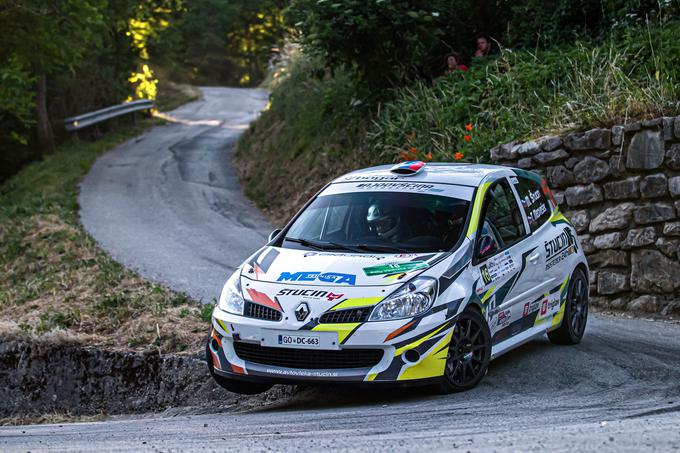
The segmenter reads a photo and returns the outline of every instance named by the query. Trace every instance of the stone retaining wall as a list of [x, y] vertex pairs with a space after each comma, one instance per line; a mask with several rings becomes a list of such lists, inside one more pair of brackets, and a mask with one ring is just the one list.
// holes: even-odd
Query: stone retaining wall
[[560, 207], [576, 228], [590, 265], [591, 300], [593, 304], [611, 308], [665, 314], [680, 313], [680, 116], [662, 118], [603, 129], [595, 129], [562, 137], [548, 136], [533, 141], [500, 145], [489, 151], [494, 162], [533, 171], [546, 177]]

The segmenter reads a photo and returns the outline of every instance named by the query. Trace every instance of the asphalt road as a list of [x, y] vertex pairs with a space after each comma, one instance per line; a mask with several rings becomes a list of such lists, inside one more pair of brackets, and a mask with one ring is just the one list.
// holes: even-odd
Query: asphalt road
[[[0, 428], [0, 451], [177, 451], [181, 450], [246, 451], [286, 450], [437, 451], [459, 449], [463, 451], [671, 451], [680, 449], [680, 326], [663, 322], [592, 315], [583, 342], [576, 346], [554, 346], [545, 339], [536, 340], [493, 361], [487, 376], [477, 388], [461, 394], [436, 395], [424, 389], [331, 387], [310, 387], [258, 410], [171, 417], [118, 418], [107, 422], [10, 427]], [[150, 277], [200, 297], [222, 283], [222, 275], [261, 241], [268, 226], [250, 207], [245, 218], [237, 210], [248, 206], [241, 196], [228, 164], [228, 149], [239, 129], [229, 128], [253, 117], [255, 106], [261, 105], [263, 94], [246, 90], [206, 89], [206, 100], [191, 104], [175, 113], [193, 121], [221, 119], [221, 126], [175, 125], [161, 127], [103, 157], [95, 166], [82, 187], [83, 222], [96, 239], [118, 259]], [[214, 163], [209, 165], [197, 161], [200, 155]]]
[[272, 228], [259, 211], [243, 196], [236, 172], [232, 169], [230, 155], [237, 138], [266, 105], [268, 94], [261, 90], [225, 88], [202, 88], [204, 99], [182, 106], [169, 114], [174, 122], [154, 129], [120, 146], [98, 159], [82, 183], [79, 200], [81, 207], [81, 220], [85, 228], [113, 258], [144, 276], [207, 303], [218, 297], [224, 283], [234, 269], [264, 242]]
[[665, 323], [595, 316], [584, 339], [578, 346], [553, 346], [546, 340], [536, 340], [492, 362], [489, 373], [478, 387], [465, 393], [450, 395], [435, 395], [422, 389], [367, 389], [322, 387], [305, 389], [294, 396], [260, 410], [163, 418], [122, 419], [106, 422], [0, 428], [0, 451], [76, 450], [89, 451], [176, 451], [181, 450], [240, 451], [286, 450], [291, 451], [355, 450], [368, 451], [435, 451], [459, 449], [466, 451], [671, 451], [680, 449], [680, 326]]

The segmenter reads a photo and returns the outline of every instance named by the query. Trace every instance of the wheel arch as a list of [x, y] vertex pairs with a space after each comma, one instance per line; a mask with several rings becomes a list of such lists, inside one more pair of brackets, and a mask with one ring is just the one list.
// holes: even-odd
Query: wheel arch
[[589, 270], [585, 263], [583, 262], [579, 262], [574, 269], [575, 270], [571, 273], [573, 274], [576, 270], [580, 269], [583, 273], [585, 277], [587, 285], [589, 286], [590, 285], [589, 274]]

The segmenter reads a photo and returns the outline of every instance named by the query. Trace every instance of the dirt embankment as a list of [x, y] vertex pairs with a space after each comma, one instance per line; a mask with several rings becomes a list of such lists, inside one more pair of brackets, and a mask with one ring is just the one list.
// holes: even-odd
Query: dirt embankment
[[209, 374], [202, 355], [180, 356], [111, 351], [85, 347], [75, 343], [35, 340], [28, 337], [4, 337], [0, 342], [0, 424], [7, 423], [59, 420], [64, 418], [100, 415], [157, 412], [180, 407], [197, 411], [210, 409], [211, 412], [241, 410], [266, 404], [292, 392], [292, 387], [277, 386], [264, 394], [256, 396], [243, 396], [230, 393], [217, 386]]

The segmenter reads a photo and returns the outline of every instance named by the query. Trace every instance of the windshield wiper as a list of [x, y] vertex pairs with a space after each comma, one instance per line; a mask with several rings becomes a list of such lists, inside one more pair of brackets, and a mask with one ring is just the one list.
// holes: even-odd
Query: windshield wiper
[[319, 242], [301, 238], [294, 238], [286, 237], [285, 240], [288, 241], [298, 243], [305, 246], [319, 250], [346, 250], [358, 253], [368, 252], [399, 253], [412, 253], [412, 251], [407, 249], [401, 248], [395, 246], [381, 245], [370, 245], [366, 244], [352, 245], [343, 244], [332, 242]]
[[301, 244], [301, 245], [319, 250], [326, 250], [326, 249], [323, 243], [319, 243], [302, 238], [297, 238], [285, 237], [284, 240]]
[[[367, 251], [377, 251], [367, 245], [362, 245], [356, 246], [331, 242], [319, 242], [301, 238], [292, 238], [286, 237], [285, 240], [301, 244], [301, 245], [320, 250], [345, 250], [357, 253], [363, 253]], [[395, 251], [406, 252], [406, 250], [388, 247], [389, 251]]]
[[360, 244], [353, 247], [364, 251], [377, 252], [392, 253], [396, 252], [405, 253], [412, 253], [414, 251], [394, 246], [382, 245], [376, 245]]

